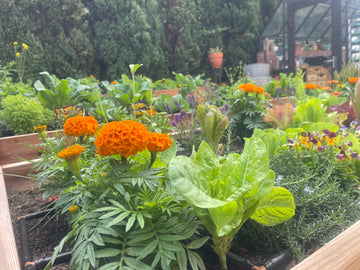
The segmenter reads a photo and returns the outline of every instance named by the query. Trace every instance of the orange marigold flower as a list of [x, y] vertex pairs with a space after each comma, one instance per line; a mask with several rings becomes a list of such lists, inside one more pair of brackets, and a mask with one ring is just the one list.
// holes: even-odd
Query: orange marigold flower
[[46, 125], [42, 125], [42, 126], [35, 127], [34, 129], [37, 133], [38, 132], [46, 131], [47, 126]]
[[118, 154], [126, 158], [137, 153], [137, 152], [145, 150], [147, 146], [149, 137], [149, 132], [146, 126], [139, 122], [128, 120], [124, 121], [115, 121], [108, 123], [100, 130], [94, 143], [98, 149], [97, 153], [103, 156], [108, 156]]
[[76, 214], [78, 212], [79, 208], [77, 205], [73, 205], [69, 207], [69, 212], [72, 214]]
[[146, 111], [148, 115], [152, 115], [156, 114], [156, 111], [153, 109], [150, 109], [146, 110]]
[[112, 80], [111, 85], [113, 85], [117, 84], [114, 80], [113, 82]]
[[80, 137], [84, 135], [93, 135], [97, 132], [98, 128], [98, 123], [96, 119], [92, 116], [77, 116], [69, 118], [65, 121], [64, 128], [64, 133], [67, 135], [73, 135], [77, 137]]
[[171, 147], [172, 143], [172, 141], [170, 137], [166, 134], [162, 133], [151, 133], [149, 137], [149, 143], [147, 146], [148, 150], [154, 152], [159, 152], [164, 151]]
[[339, 91], [341, 92], [334, 91], [336, 92], [331, 93], [331, 95], [336, 96], [338, 96], [342, 94], [344, 92]]
[[319, 88], [319, 86], [315, 84], [306, 84], [305, 87], [306, 89], [311, 90], [318, 88]]
[[81, 146], [77, 144], [75, 144], [71, 146], [66, 148], [59, 152], [57, 156], [66, 160], [69, 160], [77, 158], [83, 152], [85, 148], [85, 146]]
[[350, 77], [348, 81], [348, 82], [353, 84], [358, 83], [356, 82], [360, 79], [357, 77]]
[[256, 86], [252, 83], [248, 83], [240, 85], [238, 89], [244, 91], [246, 93], [252, 92], [255, 93], [262, 93], [264, 92], [264, 88], [260, 87], [261, 86]]
[[331, 80], [326, 83], [330, 84], [338, 84], [338, 81], [336, 80]]

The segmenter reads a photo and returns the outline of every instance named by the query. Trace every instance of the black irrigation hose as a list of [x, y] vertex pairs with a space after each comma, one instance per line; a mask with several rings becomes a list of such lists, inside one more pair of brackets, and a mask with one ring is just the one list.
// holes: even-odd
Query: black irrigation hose
[[[31, 219], [40, 218], [52, 213], [56, 211], [53, 208], [45, 210], [18, 217], [20, 230], [20, 236], [21, 242], [23, 270], [37, 270], [44, 269], [51, 259], [51, 257], [39, 259], [34, 261], [32, 254], [30, 250], [29, 245], [28, 231], [26, 221]], [[54, 264], [55, 265], [70, 261], [71, 257], [71, 252], [66, 252], [58, 255], [56, 257]]]
[[[62, 263], [69, 262], [71, 259], [71, 251], [67, 252], [61, 253], [57, 255], [53, 265], [57, 265]], [[52, 257], [46, 257], [48, 258], [44, 258], [37, 260], [35, 260], [35, 270], [40, 270], [44, 269], [47, 264], [51, 261]]]
[[289, 251], [291, 250], [284, 250], [284, 251], [279, 253], [275, 255], [268, 261], [264, 264], [267, 270], [278, 270], [285, 269], [287, 265], [289, 265], [292, 259], [292, 253]]

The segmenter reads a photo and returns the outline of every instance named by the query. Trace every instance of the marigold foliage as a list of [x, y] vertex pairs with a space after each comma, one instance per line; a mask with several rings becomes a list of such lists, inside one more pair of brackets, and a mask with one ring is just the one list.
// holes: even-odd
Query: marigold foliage
[[245, 83], [247, 84], [243, 84], [239, 86], [239, 90], [241, 90], [245, 92], [245, 93], [249, 93], [249, 92], [261, 94], [264, 93], [264, 88], [260, 87], [261, 86], [256, 86], [252, 83]]
[[64, 133], [67, 135], [73, 135], [77, 137], [79, 137], [85, 135], [93, 135], [97, 132], [98, 128], [98, 123], [96, 119], [92, 116], [77, 116], [69, 118], [65, 121], [64, 128]]
[[146, 126], [139, 122], [129, 120], [123, 121], [115, 121], [108, 123], [100, 130], [94, 143], [98, 149], [97, 153], [103, 156], [107, 156], [111, 155], [118, 154], [126, 158], [137, 153], [146, 149], [148, 144], [150, 134]]
[[75, 159], [76, 158], [84, 151], [85, 147], [86, 146], [81, 146], [77, 144], [75, 144], [71, 146], [66, 148], [58, 153], [58, 157], [67, 160]]
[[172, 141], [170, 137], [166, 134], [162, 133], [151, 133], [149, 137], [149, 142], [147, 147], [149, 151], [155, 152], [159, 152], [164, 151], [171, 147], [172, 143]]

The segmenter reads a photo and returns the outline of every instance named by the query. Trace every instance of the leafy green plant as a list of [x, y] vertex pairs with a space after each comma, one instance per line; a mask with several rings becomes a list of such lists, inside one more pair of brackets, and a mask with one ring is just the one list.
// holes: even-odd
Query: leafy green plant
[[[188, 269], [188, 262], [192, 269], [206, 269], [196, 250], [207, 241], [209, 237], [193, 238], [200, 228], [201, 221], [195, 218], [192, 210], [175, 192], [169, 183], [167, 165], [176, 153], [176, 144], [169, 145], [170, 138], [164, 134], [149, 134], [144, 126], [138, 122], [132, 121], [113, 122], [106, 125], [122, 125], [121, 129], [104, 131], [100, 130], [95, 141], [91, 135], [87, 136], [88, 140], [84, 140], [82, 145], [73, 145], [65, 149], [60, 149], [67, 143], [67, 138], [46, 139], [41, 146], [43, 159], [35, 166], [39, 173], [35, 176], [48, 195], [60, 191], [61, 197], [53, 204], [58, 214], [65, 215], [71, 213], [71, 230], [55, 249], [53, 257], [46, 269], [53, 263], [57, 255], [68, 242], [73, 244], [72, 258], [70, 264], [75, 269], [158, 269]], [[116, 152], [112, 155], [100, 151], [115, 143], [119, 143], [127, 139], [126, 148], [140, 147], [135, 141], [147, 143], [145, 148], [137, 148], [138, 152], [125, 157], [123, 152]], [[107, 141], [108, 146], [103, 145], [99, 136], [108, 137], [117, 134], [116, 138]], [[165, 136], [167, 147], [161, 142], [154, 148], [157, 141], [152, 141], [153, 135], [163, 141]], [[132, 126], [136, 127], [131, 134], [123, 130]], [[79, 128], [77, 132], [87, 132], [87, 128]], [[76, 160], [77, 164], [76, 168], [69, 165]], [[65, 127], [65, 131], [71, 133], [71, 127]], [[82, 121], [87, 121], [85, 116]]]
[[278, 128], [282, 130], [284, 130], [289, 127], [292, 120], [292, 117], [294, 112], [294, 108], [292, 104], [290, 103], [285, 103], [281, 105], [276, 105], [272, 108], [268, 108], [264, 117], [264, 121], [266, 122], [270, 122], [272, 124], [273, 128]]
[[43, 107], [34, 100], [24, 96], [20, 94], [16, 95], [11, 95], [4, 98], [1, 102], [0, 118], [4, 122], [6, 126], [13, 130], [16, 134], [20, 134], [33, 133], [36, 126], [43, 124], [47, 124], [51, 121], [53, 117], [53, 113]]
[[85, 85], [79, 85], [77, 81], [70, 78], [68, 79], [59, 79], [54, 75], [51, 76], [48, 72], [41, 72], [40, 75], [44, 75], [46, 87], [39, 79], [33, 84], [37, 94], [37, 97], [42, 105], [50, 110], [54, 111], [58, 108], [63, 108], [74, 104], [78, 104], [85, 99], [90, 98], [91, 94], [85, 90], [89, 90], [89, 87]]
[[184, 98], [180, 95], [176, 95], [173, 97], [169, 96], [165, 94], [161, 94], [157, 99], [156, 98], [154, 104], [156, 112], [165, 112], [169, 114], [178, 113], [181, 109], [186, 111], [189, 107], [189, 105]]
[[191, 157], [179, 156], [172, 160], [169, 165], [169, 172], [171, 181], [176, 191], [187, 200], [194, 209], [194, 213], [204, 222], [204, 226], [212, 235], [213, 247], [219, 258], [221, 269], [227, 269], [226, 256], [235, 235], [244, 223], [250, 218], [265, 226], [273, 226], [291, 218], [294, 214], [295, 207], [291, 193], [280, 187], [273, 187], [275, 179], [275, 174], [269, 167], [267, 149], [260, 139], [250, 138], [246, 142], [242, 155], [236, 154], [230, 154], [224, 160], [220, 161], [207, 143], [203, 142], [196, 153], [194, 152]]
[[177, 86], [180, 88], [179, 92], [183, 98], [187, 98], [188, 94], [192, 93], [193, 92], [197, 90], [195, 89], [203, 84], [203, 78], [202, 80], [203, 75], [198, 75], [194, 77], [189, 75], [184, 75], [180, 73], [173, 72]]
[[294, 74], [292, 73], [288, 74], [280, 73], [276, 78], [272, 78], [269, 83], [267, 83], [264, 87], [265, 91], [270, 94], [273, 98], [292, 96], [295, 95], [297, 83], [296, 85], [296, 79], [294, 79]]
[[312, 249], [328, 242], [360, 218], [359, 199], [358, 193], [354, 186], [358, 177], [355, 167], [356, 160], [345, 159], [341, 161], [335, 158], [337, 151], [336, 147], [327, 147], [323, 150], [318, 151], [304, 147], [300, 149], [283, 147], [270, 159], [270, 166], [277, 174], [276, 183], [288, 189], [294, 196], [296, 207], [295, 217], [285, 223], [274, 227], [267, 227], [261, 226], [251, 221], [245, 224], [234, 241], [236, 244], [261, 251], [290, 249], [296, 260], [300, 261], [308, 256], [307, 252]]
[[314, 123], [322, 121], [326, 121], [333, 120], [335, 116], [336, 113], [329, 113], [331, 114], [326, 113], [326, 107], [324, 106], [319, 98], [309, 98], [306, 103], [304, 103], [298, 106], [295, 112], [293, 119], [293, 123], [296, 127], [302, 123], [310, 122]]
[[197, 118], [200, 124], [201, 130], [204, 135], [207, 142], [210, 146], [214, 152], [217, 152], [219, 145], [220, 140], [223, 136], [224, 132], [228, 126], [228, 118], [226, 115], [222, 114], [220, 110], [216, 106], [207, 104], [202, 104], [198, 105], [197, 110]]
[[265, 105], [266, 103], [266, 98], [261, 94], [250, 93], [246, 93], [242, 91], [236, 90], [231, 97], [226, 97], [229, 99], [230, 111], [230, 128], [232, 131], [232, 135], [236, 137], [237, 136], [241, 138], [247, 137], [251, 137], [254, 129], [259, 129], [264, 128], [268, 125], [264, 120], [266, 109]]

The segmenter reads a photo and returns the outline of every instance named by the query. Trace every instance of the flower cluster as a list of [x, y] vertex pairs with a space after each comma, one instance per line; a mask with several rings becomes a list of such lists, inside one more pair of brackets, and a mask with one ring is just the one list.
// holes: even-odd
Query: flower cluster
[[204, 101], [204, 99], [202, 95], [197, 92], [192, 92], [194, 93], [189, 93], [188, 96], [188, 102], [190, 106], [190, 107], [195, 108], [200, 104], [202, 104]]
[[244, 91], [245, 93], [249, 93], [250, 92], [260, 94], [264, 93], [264, 88], [263, 88], [259, 86], [257, 86], [252, 83], [248, 83], [244, 84], [241, 84], [238, 89]]
[[352, 84], [356, 84], [358, 82], [359, 78], [357, 77], [350, 77], [348, 80], [348, 82]]
[[80, 108], [78, 108], [74, 105], [70, 106], [67, 106], [63, 108], [60, 108], [56, 109], [57, 118], [65, 121], [66, 119], [70, 117], [81, 116], [83, 115], [82, 109]]
[[309, 90], [320, 89], [321, 87], [321, 86], [314, 84], [307, 84], [306, 83], [305, 88]]
[[67, 135], [72, 135], [78, 137], [80, 137], [86, 135], [93, 135], [97, 132], [98, 128], [98, 123], [96, 119], [92, 116], [77, 116], [69, 118], [65, 121], [64, 128], [64, 133]]
[[45, 125], [41, 126], [39, 126], [34, 128], [34, 129], [37, 133], [41, 132], [46, 131], [47, 126]]
[[147, 108], [146, 104], [145, 104], [141, 102], [140, 103], [136, 103], [131, 105], [131, 107], [135, 112], [135, 114], [136, 116], [145, 114], [145, 111], [148, 115], [152, 115], [156, 114], [154, 106], [150, 106]]
[[108, 123], [100, 130], [94, 143], [98, 149], [97, 153], [98, 153], [102, 156], [108, 156], [118, 154], [126, 158], [137, 153], [146, 149], [148, 143], [149, 133], [146, 126], [139, 122], [129, 120], [123, 121], [115, 121]]
[[154, 152], [158, 152], [167, 150], [172, 145], [172, 141], [170, 137], [166, 134], [162, 133], [151, 133], [149, 137], [149, 142], [147, 146], [148, 150]]
[[338, 154], [336, 154], [336, 158], [341, 161], [346, 158], [351, 159], [360, 159], [360, 156], [350, 148], [353, 144], [351, 140], [344, 139], [349, 135], [346, 133], [339, 135], [337, 133], [329, 131], [328, 129], [324, 129], [321, 134], [318, 132], [302, 132], [298, 139], [291, 140], [291, 139], [288, 140], [289, 144], [289, 148], [295, 147], [299, 149], [304, 148], [312, 150], [320, 151], [324, 151], [330, 147], [338, 149]]
[[148, 131], [146, 126], [139, 122], [128, 120], [124, 121], [114, 121], [107, 124], [100, 130], [94, 143], [98, 149], [97, 153], [103, 156], [118, 154], [126, 158], [146, 149], [153, 152], [158, 152], [167, 150], [173, 142], [167, 134], [155, 133], [151, 133]]
[[86, 146], [81, 146], [77, 144], [75, 144], [71, 146], [66, 148], [59, 152], [57, 156], [60, 158], [67, 160], [70, 160], [75, 159], [84, 151], [85, 147]]

